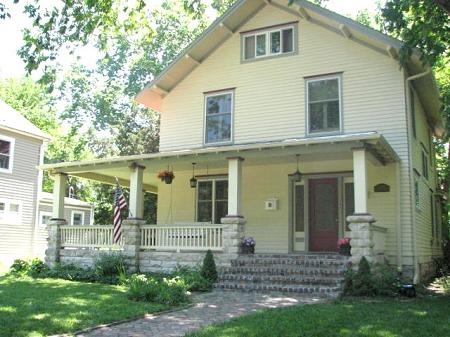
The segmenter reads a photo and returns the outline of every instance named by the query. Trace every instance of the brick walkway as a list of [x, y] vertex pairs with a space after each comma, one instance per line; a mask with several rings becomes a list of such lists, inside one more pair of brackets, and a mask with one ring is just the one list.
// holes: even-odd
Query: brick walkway
[[323, 300], [316, 297], [311, 297], [283, 294], [265, 294], [215, 290], [210, 293], [200, 294], [194, 295], [195, 306], [179, 311], [158, 315], [149, 315], [145, 318], [109, 327], [105, 327], [94, 330], [88, 333], [76, 335], [80, 337], [98, 337], [102, 336], [115, 337], [141, 337], [145, 336], [158, 337], [181, 337], [190, 331], [196, 330], [203, 326], [220, 322], [255, 311], [266, 308], [275, 308], [298, 304], [304, 304], [315, 303]]

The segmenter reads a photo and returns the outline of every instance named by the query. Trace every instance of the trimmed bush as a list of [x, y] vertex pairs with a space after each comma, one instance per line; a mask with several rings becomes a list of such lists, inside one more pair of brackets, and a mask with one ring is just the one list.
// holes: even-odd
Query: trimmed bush
[[211, 250], [208, 250], [203, 261], [203, 264], [200, 272], [201, 276], [213, 283], [217, 281], [218, 277], [216, 266], [214, 259], [214, 257]]
[[9, 273], [16, 276], [21, 276], [25, 275], [29, 272], [30, 268], [30, 263], [27, 261], [20, 259], [15, 259], [9, 270]]
[[400, 286], [400, 282], [397, 270], [393, 267], [387, 264], [376, 264], [372, 269], [372, 282], [374, 291], [376, 295], [385, 296], [394, 296], [398, 295], [399, 288]]
[[31, 261], [30, 269], [29, 267], [28, 275], [34, 278], [37, 278], [44, 274], [45, 274], [49, 271], [49, 267], [40, 259], [38, 258], [36, 258]]
[[371, 296], [375, 295], [375, 293], [372, 282], [372, 278], [371, 269], [369, 263], [365, 257], [362, 257], [360, 261], [358, 266], [358, 270], [353, 278], [352, 285], [352, 291], [353, 295], [358, 296]]

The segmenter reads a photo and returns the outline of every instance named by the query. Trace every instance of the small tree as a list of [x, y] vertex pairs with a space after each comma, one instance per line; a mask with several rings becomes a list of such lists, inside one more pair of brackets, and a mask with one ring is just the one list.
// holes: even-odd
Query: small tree
[[353, 295], [360, 296], [371, 296], [375, 295], [375, 291], [373, 286], [371, 269], [369, 263], [365, 257], [362, 257], [360, 261], [358, 266], [358, 270], [354, 278], [352, 283], [353, 289]]
[[216, 265], [214, 259], [214, 257], [211, 250], [208, 250], [206, 253], [200, 273], [204, 278], [211, 281], [212, 282], [216, 282], [218, 278], [218, 274], [216, 269]]

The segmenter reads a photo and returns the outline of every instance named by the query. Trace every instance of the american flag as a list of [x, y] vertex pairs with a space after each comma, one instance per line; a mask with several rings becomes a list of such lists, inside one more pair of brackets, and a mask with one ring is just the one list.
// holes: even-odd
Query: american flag
[[114, 196], [114, 227], [113, 231], [114, 239], [114, 243], [119, 243], [121, 238], [121, 225], [122, 221], [121, 216], [121, 210], [125, 209], [127, 206], [127, 204], [121, 188], [118, 183], [117, 183]]

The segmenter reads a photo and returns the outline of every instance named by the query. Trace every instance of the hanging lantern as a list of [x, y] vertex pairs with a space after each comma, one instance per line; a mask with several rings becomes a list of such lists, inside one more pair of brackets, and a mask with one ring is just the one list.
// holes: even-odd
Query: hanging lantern
[[196, 188], [197, 184], [197, 179], [195, 177], [195, 167], [196, 163], [192, 163], [192, 178], [190, 180], [190, 187], [192, 188]]
[[297, 163], [297, 168], [295, 172], [290, 175], [295, 182], [300, 182], [302, 178], [302, 174], [299, 170], [299, 154], [296, 155]]

